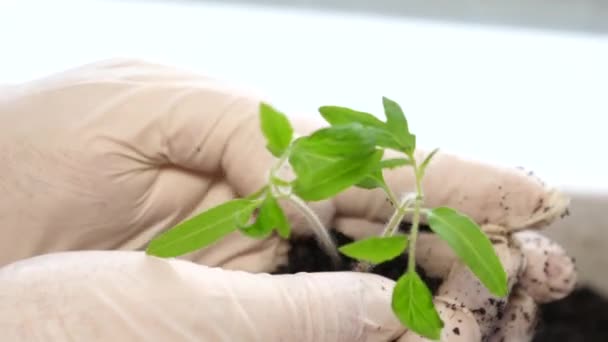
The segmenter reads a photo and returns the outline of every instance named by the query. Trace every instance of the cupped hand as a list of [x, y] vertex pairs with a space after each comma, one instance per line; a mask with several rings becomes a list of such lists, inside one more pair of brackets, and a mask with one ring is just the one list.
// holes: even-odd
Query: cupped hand
[[[258, 101], [256, 97], [213, 80], [172, 68], [133, 60], [110, 60], [83, 66], [39, 80], [8, 88], [0, 103], [0, 141], [3, 170], [0, 184], [7, 195], [0, 200], [0, 224], [4, 236], [0, 250], [0, 265], [30, 256], [56, 251], [101, 249], [106, 250], [141, 250], [157, 234], [196, 213], [223, 202], [255, 191], [265, 180], [265, 172], [272, 156], [260, 148], [257, 120]], [[214, 266], [219, 265], [255, 271], [267, 269], [275, 254], [285, 254], [278, 241], [259, 241], [230, 238], [220, 247], [188, 255], [188, 259]], [[250, 254], [257, 258], [260, 251], [271, 255], [250, 261]]]
[[[27, 341], [40, 337], [133, 340], [249, 340], [388, 341], [400, 336], [407, 342], [419, 338], [405, 331], [390, 311], [391, 281], [374, 275], [349, 273], [272, 276], [254, 273], [269, 272], [285, 262], [289, 243], [275, 236], [260, 241], [234, 233], [213, 246], [184, 256], [183, 260], [161, 260], [131, 251], [144, 249], [152, 237], [191, 216], [227, 200], [248, 195], [265, 184], [268, 169], [274, 161], [259, 130], [258, 113], [260, 97], [183, 70], [135, 60], [114, 60], [82, 66], [44, 79], [4, 88], [0, 98], [0, 161], [0, 186], [6, 195], [0, 199], [0, 267], [0, 325], [12, 340]], [[500, 230], [496, 248], [511, 277], [515, 291], [500, 313], [478, 316], [474, 311], [492, 296], [457, 299], [455, 288], [477, 289], [477, 281], [433, 235], [421, 240], [421, 265], [445, 280], [436, 301], [448, 326], [458, 317], [468, 325], [457, 330], [444, 328], [445, 341], [474, 340], [498, 327], [515, 337], [523, 327], [501, 319], [502, 313], [539, 302], [553, 300], [570, 292], [573, 281], [553, 292], [556, 280], [572, 279], [574, 272], [560, 247], [526, 229], [541, 228], [566, 211], [567, 201], [558, 193], [518, 170], [502, 169], [438, 153], [428, 169], [424, 184], [427, 207], [446, 205], [460, 210], [490, 230]], [[333, 199], [310, 204], [324, 223], [358, 239], [378, 232], [392, 211], [382, 192], [350, 188]], [[412, 191], [414, 181], [405, 174], [388, 171], [386, 180], [396, 193]], [[310, 234], [306, 221], [293, 210], [286, 208], [295, 235]], [[535, 255], [531, 243], [544, 244], [547, 254]], [[550, 260], [551, 272], [537, 269]], [[505, 241], [518, 241], [517, 249]], [[300, 124], [300, 133], [310, 129]]]

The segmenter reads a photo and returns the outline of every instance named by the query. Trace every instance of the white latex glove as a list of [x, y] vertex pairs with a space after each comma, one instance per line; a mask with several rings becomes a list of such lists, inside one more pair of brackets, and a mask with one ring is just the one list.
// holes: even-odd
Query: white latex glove
[[147, 256], [139, 252], [116, 251], [58, 253], [38, 257], [15, 263], [0, 270], [0, 329], [3, 341], [249, 341], [391, 341], [403, 332], [389, 310], [391, 281], [372, 274], [340, 273], [309, 274], [274, 276], [210, 268], [179, 260], [165, 260]]
[[[272, 271], [285, 262], [289, 244], [276, 236], [260, 241], [235, 233], [211, 247], [179, 259], [162, 260], [139, 253], [156, 234], [199, 212], [233, 198], [247, 195], [260, 187], [273, 160], [259, 131], [258, 108], [260, 98], [189, 72], [140, 61], [118, 60], [88, 65], [33, 82], [3, 88], [0, 97], [0, 187], [5, 195], [0, 200], [0, 305], [0, 328], [4, 341], [46, 341], [51, 340], [114, 341], [390, 341], [400, 336], [405, 342], [418, 340], [401, 326], [389, 309], [393, 281], [369, 274], [345, 273], [274, 276], [256, 273]], [[427, 206], [447, 205], [459, 209], [480, 223], [498, 225], [508, 232], [546, 225], [563, 212], [568, 201], [536, 180], [517, 170], [500, 169], [439, 153], [428, 168], [424, 183]], [[354, 238], [375, 234], [392, 212], [382, 192], [351, 189], [331, 200], [312, 204], [326, 226], [334, 226]], [[496, 325], [469, 314], [473, 300], [452, 315], [441, 314], [446, 322], [445, 341], [459, 341], [465, 336], [481, 336]], [[450, 278], [459, 264], [449, 252], [424, 264], [445, 279], [437, 305], [450, 302], [454, 287], [477, 288], [475, 277]], [[496, 247], [515, 284], [528, 269], [514, 249]], [[386, 182], [398, 193], [412, 189], [413, 180], [389, 171]], [[310, 234], [304, 219], [286, 207], [295, 235]], [[560, 271], [540, 282], [546, 285], [556, 277], [573, 276], [563, 261], [554, 267]], [[450, 325], [463, 315], [469, 318], [458, 335]], [[431, 253], [439, 253], [441, 245], [437, 240], [429, 245]], [[106, 250], [80, 253], [75, 250]], [[497, 314], [487, 319], [498, 322]], [[74, 252], [38, 255], [66, 251]]]

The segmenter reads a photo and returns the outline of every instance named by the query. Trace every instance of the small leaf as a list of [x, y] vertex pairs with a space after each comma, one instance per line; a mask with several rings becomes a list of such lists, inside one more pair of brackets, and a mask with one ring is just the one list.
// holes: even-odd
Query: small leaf
[[256, 201], [263, 196], [265, 196], [266, 192], [269, 191], [269, 187], [268, 185], [264, 185], [256, 191], [246, 196], [245, 199], [249, 200], [250, 201]]
[[308, 136], [298, 139], [294, 144], [294, 148], [293, 153], [311, 153], [328, 156], [336, 156], [351, 157], [365, 155], [369, 154], [375, 150], [376, 144], [373, 134], [371, 134], [358, 122], [320, 129]]
[[402, 109], [399, 104], [392, 100], [384, 96], [382, 99], [386, 118], [387, 118], [387, 124], [393, 128], [389, 127], [389, 129], [398, 135], [406, 135], [410, 134], [408, 124]]
[[331, 197], [344, 190], [358, 183], [373, 170], [376, 169], [383, 155], [383, 151], [377, 151], [368, 155], [355, 158], [327, 160], [319, 159], [307, 160], [305, 155], [292, 154], [290, 160], [297, 175], [293, 188], [295, 193], [304, 200], [309, 201], [313, 201], [322, 200]]
[[336, 106], [323, 106], [319, 108], [320, 114], [324, 117], [326, 121], [332, 125], [341, 125], [356, 122], [364, 126], [368, 126], [385, 129], [385, 123], [373, 115], [368, 113], [357, 111], [349, 108]]
[[289, 222], [282, 209], [277, 205], [276, 206], [277, 209], [273, 215], [275, 216], [275, 223], [274, 227], [281, 238], [287, 239], [290, 237], [291, 231], [291, 227]]
[[298, 138], [293, 144], [290, 156], [290, 162], [294, 168], [295, 174], [301, 175], [319, 167], [335, 162], [341, 159], [353, 157], [359, 157], [363, 155], [369, 155], [376, 150], [374, 139], [369, 134], [368, 129], [357, 123], [348, 124], [321, 129], [313, 133], [309, 136]]
[[407, 165], [411, 165], [411, 161], [409, 159], [403, 158], [392, 158], [394, 159], [390, 159], [382, 160], [380, 163], [381, 168], [386, 168], [393, 169], [398, 167]]
[[387, 187], [382, 170], [382, 169], [387, 168], [392, 169], [397, 167], [411, 164], [410, 159], [400, 158], [389, 159], [383, 160], [379, 163], [379, 167], [368, 175], [360, 182], [355, 185], [361, 188], [367, 189], [371, 189], [380, 188], [387, 189]]
[[263, 239], [269, 236], [272, 231], [272, 227], [263, 224], [264, 222], [257, 219], [254, 223], [248, 226], [243, 227], [240, 229], [243, 234], [252, 238], [257, 239]]
[[294, 147], [295, 147], [289, 157], [289, 161], [296, 175], [300, 178], [304, 179], [314, 177], [314, 173], [319, 172], [319, 169], [337, 162], [342, 158], [334, 156], [329, 156], [317, 154], [313, 152], [297, 148], [297, 141]]
[[263, 102], [260, 106], [261, 129], [267, 141], [267, 148], [275, 157], [279, 157], [283, 154], [290, 144], [293, 137], [293, 129], [287, 117], [282, 113], [278, 111], [269, 105], [264, 103]]
[[393, 290], [391, 306], [399, 320], [409, 329], [421, 336], [434, 340], [438, 340], [440, 336], [444, 324], [434, 306], [432, 294], [427, 286], [416, 272], [407, 272], [399, 278]]
[[391, 260], [403, 253], [407, 247], [408, 243], [407, 236], [403, 235], [395, 235], [397, 236], [383, 237], [373, 237], [353, 242], [339, 248], [339, 251], [345, 255], [361, 261], [367, 261], [376, 264]]
[[244, 218], [252, 214], [256, 207], [256, 203], [245, 199], [236, 199], [217, 206], [179, 224], [173, 228], [165, 232], [152, 240], [146, 250], [146, 254], [162, 257], [176, 257], [196, 250], [207, 246], [238, 229]]
[[255, 222], [249, 226], [241, 228], [241, 230], [244, 234], [257, 239], [266, 238], [272, 233], [273, 229], [276, 229], [280, 236], [284, 238], [288, 238], [290, 234], [290, 225], [282, 209], [275, 198], [270, 195], [268, 195], [264, 200], [259, 210], [259, 212]]
[[443, 239], [444, 239], [459, 257], [471, 270], [488, 289], [492, 293], [497, 296], [503, 297], [507, 295], [508, 289], [506, 272], [503, 267], [491, 243], [487, 237], [482, 231], [479, 226], [466, 216], [448, 207], [439, 207], [429, 211], [427, 215], [430, 228]]
[[436, 148], [428, 155], [426, 157], [421, 164], [420, 168], [420, 172], [423, 176], [426, 169], [433, 157], [439, 150], [440, 149]]
[[385, 97], [383, 97], [383, 104], [385, 113], [387, 120], [387, 124], [388, 128], [399, 143], [404, 151], [408, 153], [412, 152], [415, 148], [416, 139], [414, 135], [410, 133], [407, 121], [403, 112], [399, 104], [392, 100]]
[[386, 185], [381, 169], [378, 169], [373, 172], [369, 174], [359, 182], [355, 186], [366, 189], [385, 188]]
[[326, 121], [334, 126], [349, 124], [354, 123], [358, 123], [365, 127], [367, 134], [374, 137], [377, 146], [401, 151], [403, 148], [386, 124], [386, 123], [371, 114], [354, 110], [349, 108], [336, 106], [324, 106], [319, 108], [319, 111]]

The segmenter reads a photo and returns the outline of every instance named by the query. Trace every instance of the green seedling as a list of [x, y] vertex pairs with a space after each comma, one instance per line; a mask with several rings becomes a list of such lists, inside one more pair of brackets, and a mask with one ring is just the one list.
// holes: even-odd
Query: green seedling
[[[490, 292], [499, 297], [506, 297], [508, 290], [506, 273], [488, 238], [473, 220], [454, 209], [447, 207], [425, 208], [422, 182], [426, 170], [437, 150], [432, 151], [420, 162], [415, 158], [416, 136], [410, 132], [407, 120], [400, 105], [383, 96], [385, 122], [371, 114], [337, 106], [319, 107], [319, 113], [330, 125], [294, 140], [293, 128], [286, 116], [268, 104], [260, 105], [261, 130], [266, 138], [266, 148], [278, 160], [270, 170], [267, 183], [253, 194], [218, 205], [183, 222], [153, 239], [146, 250], [147, 254], [163, 257], [175, 257], [209, 246], [236, 230], [255, 239], [265, 238], [274, 233], [285, 239], [289, 238], [291, 228], [279, 202], [288, 201], [305, 216], [323, 249], [337, 262], [341, 253], [359, 261], [356, 270], [366, 271], [379, 264], [393, 259], [407, 251], [408, 257], [407, 270], [397, 281], [392, 294], [392, 310], [405, 327], [426, 338], [438, 340], [444, 325], [434, 305], [431, 291], [416, 272], [416, 243], [421, 219], [425, 217], [430, 229], [444, 240]], [[395, 209], [382, 234], [337, 247], [320, 220], [306, 203], [331, 198], [351, 187], [384, 191]], [[383, 172], [387, 168], [403, 168], [414, 175], [415, 187], [414, 192], [398, 197], [385, 182]], [[411, 228], [408, 234], [399, 233], [398, 228], [406, 215], [411, 215]], [[279, 172], [286, 164], [290, 165], [295, 175], [292, 180], [283, 178]], [[383, 158], [387, 149], [399, 152], [400, 157], [391, 159]]]

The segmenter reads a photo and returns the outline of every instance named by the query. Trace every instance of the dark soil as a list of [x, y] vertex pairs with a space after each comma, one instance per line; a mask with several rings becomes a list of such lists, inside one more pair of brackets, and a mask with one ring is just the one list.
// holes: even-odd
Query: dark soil
[[574, 291], [571, 295], [562, 300], [547, 304], [541, 306], [541, 321], [534, 342], [562, 341], [575, 342], [604, 342], [608, 341], [608, 298], [603, 297], [591, 289], [583, 287]]
[[[353, 270], [357, 263], [354, 259], [349, 258], [341, 254], [341, 264], [334, 267], [329, 257], [325, 252], [321, 250], [315, 239], [310, 239], [292, 240], [292, 245], [289, 255], [288, 265], [279, 269], [276, 274], [290, 274], [300, 272], [317, 272], [340, 271], [348, 271]], [[407, 261], [407, 254], [385, 263], [376, 266], [372, 268], [371, 273], [378, 274], [396, 281], [406, 271]], [[427, 277], [422, 269], [417, 268], [418, 272], [433, 292], [437, 289], [440, 284], [440, 279]], [[352, 242], [353, 240], [340, 233], [332, 232], [335, 243], [339, 246]]]
[[[533, 342], [565, 341], [572, 342], [608, 342], [608, 298], [604, 298], [589, 288], [579, 288], [565, 299], [541, 306], [541, 316], [536, 335]], [[342, 255], [341, 264], [336, 267], [332, 266], [330, 259], [320, 248], [313, 238], [293, 241], [288, 264], [277, 271], [276, 274], [290, 274], [300, 272], [351, 271], [357, 262]], [[389, 262], [374, 267], [371, 272], [396, 280], [404, 273], [407, 263], [407, 256], [404, 255]], [[429, 287], [434, 292], [440, 284], [440, 280], [427, 277], [422, 270], [418, 269], [419, 274], [427, 283]], [[352, 240], [342, 234], [333, 232], [333, 236], [338, 246], [351, 242]]]

